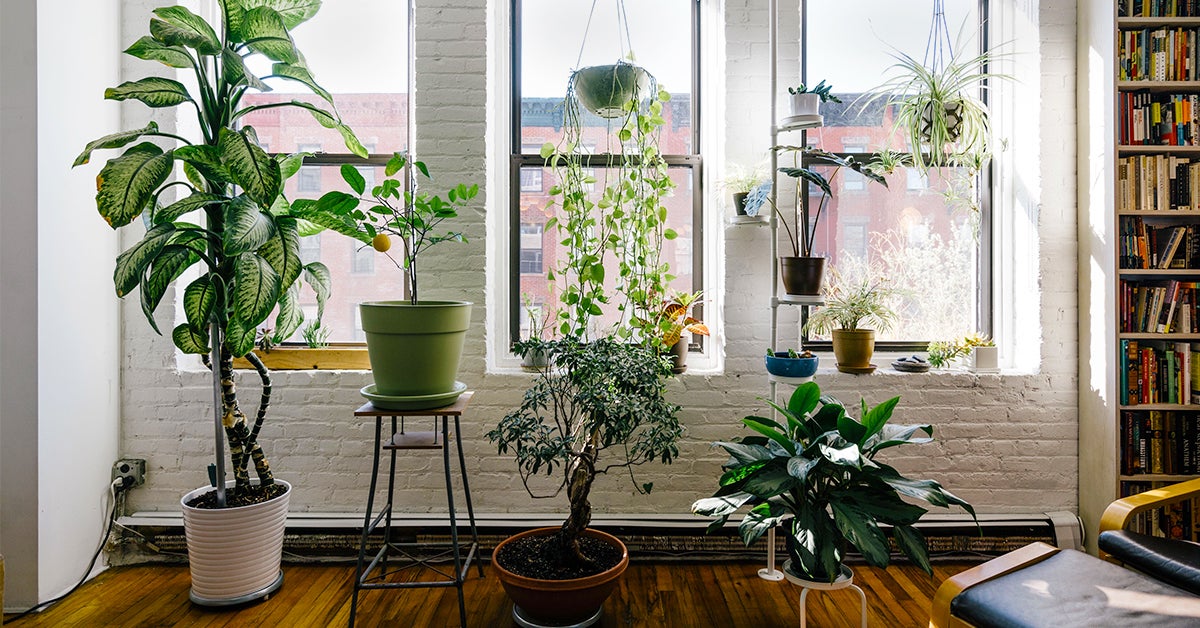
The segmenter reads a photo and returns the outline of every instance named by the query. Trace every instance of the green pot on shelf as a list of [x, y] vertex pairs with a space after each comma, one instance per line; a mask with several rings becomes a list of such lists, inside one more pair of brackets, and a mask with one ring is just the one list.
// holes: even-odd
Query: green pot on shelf
[[455, 383], [471, 313], [472, 302], [456, 301], [421, 301], [414, 305], [407, 301], [362, 302], [359, 307], [375, 384], [374, 391], [379, 395], [397, 397], [431, 397], [437, 400], [431, 407], [440, 407], [454, 400], [446, 401], [444, 395], [463, 387]]

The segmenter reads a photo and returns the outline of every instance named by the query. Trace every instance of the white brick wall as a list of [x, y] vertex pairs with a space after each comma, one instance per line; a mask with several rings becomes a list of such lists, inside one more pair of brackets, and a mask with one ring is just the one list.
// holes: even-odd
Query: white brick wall
[[[1077, 469], [1074, 165], [1074, 133], [1068, 113], [1073, 105], [1073, 1], [1045, 0], [1035, 9], [1043, 26], [1039, 42], [1026, 47], [1040, 51], [1040, 145], [1014, 146], [1024, 159], [1040, 160], [1041, 181], [1025, 182], [1022, 194], [1031, 198], [1038, 239], [1025, 249], [1040, 270], [1036, 321], [1040, 324], [1040, 368], [1030, 375], [976, 376], [963, 373], [846, 375], [822, 372], [819, 378], [826, 391], [853, 403], [861, 392], [873, 403], [901, 394], [897, 421], [934, 423], [937, 444], [895, 450], [886, 460], [913, 474], [935, 478], [986, 513], [1075, 510]], [[756, 398], [766, 392], [759, 355], [769, 339], [767, 229], [731, 228], [725, 230], [725, 373], [718, 375], [687, 375], [671, 386], [688, 430], [679, 461], [670, 467], [646, 466], [640, 480], [656, 483], [652, 497], [634, 495], [625, 476], [600, 480], [593, 499], [597, 513], [686, 513], [692, 501], [714, 489], [722, 457], [709, 448], [712, 441], [740, 435], [739, 418], [763, 406]], [[148, 484], [129, 495], [132, 510], [177, 510], [180, 494], [203, 483], [211, 449], [211, 391], [207, 372], [177, 369], [169, 341], [152, 336], [133, 301], [126, 306], [123, 454], [148, 459]], [[277, 475], [294, 483], [294, 511], [357, 512], [364, 508], [372, 427], [350, 416], [362, 400], [356, 391], [371, 380], [364, 372], [291, 372], [274, 374], [276, 398], [262, 438]], [[485, 82], [489, 45], [484, 36], [488, 9], [486, 0], [418, 1], [417, 18], [423, 26], [417, 46], [417, 148], [439, 179], [483, 181], [487, 158]], [[528, 376], [485, 373], [485, 286], [487, 274], [485, 212], [506, 212], [506, 206], [491, 206], [468, 213], [464, 222], [470, 244], [435, 251], [427, 261], [423, 298], [464, 297], [477, 303], [460, 376], [478, 392], [462, 425], [475, 505], [479, 512], [560, 511], [562, 500], [533, 500], [524, 495], [511, 458], [499, 457], [483, 435], [521, 398]], [[747, 162], [766, 148], [766, 14], [759, 0], [727, 0], [726, 54], [732, 71], [719, 70], [727, 84], [726, 150], [729, 160]], [[445, 511], [437, 454], [400, 455], [397, 472], [399, 509], [413, 511]], [[246, 376], [240, 384], [246, 400], [256, 400], [256, 383]]]

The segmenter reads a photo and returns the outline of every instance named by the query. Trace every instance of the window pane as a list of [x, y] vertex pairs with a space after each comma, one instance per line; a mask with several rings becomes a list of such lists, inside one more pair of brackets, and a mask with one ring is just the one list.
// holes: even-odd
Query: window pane
[[[296, 28], [293, 37], [298, 48], [304, 54], [315, 80], [333, 95], [338, 112], [364, 145], [386, 154], [407, 149], [407, 104], [409, 89], [407, 50], [408, 16], [407, 2], [400, 0], [356, 0], [352, 2], [324, 2], [316, 17]], [[330, 153], [347, 153], [341, 137], [336, 131], [324, 128], [305, 110], [294, 108], [274, 108], [252, 113], [244, 119], [275, 152], [295, 152], [304, 144], [317, 144]], [[262, 94], [250, 94], [243, 100], [246, 105], [288, 101], [296, 99], [326, 108], [329, 104], [309, 93], [300, 83], [270, 78], [266, 82], [274, 91]], [[269, 63], [250, 67], [259, 77], [271, 74]], [[354, 33], [354, 45], [345, 45], [346, 33]]]
[[[571, 71], [577, 68], [615, 63], [627, 56], [625, 28], [617, 22], [617, 3], [596, 3], [581, 58], [579, 54], [584, 25], [588, 23], [592, 3], [551, 0], [521, 0], [521, 142], [523, 154], [537, 154], [541, 144], [560, 140], [563, 117], [563, 101]], [[653, 2], [625, 3], [628, 16], [628, 32], [637, 63], [657, 79], [659, 86], [673, 95], [663, 115], [668, 120], [660, 143], [663, 154], [687, 154], [693, 152], [691, 91], [693, 71], [692, 48], [692, 0], [657, 0]], [[584, 111], [584, 124], [596, 153], [617, 153], [620, 145], [614, 136], [620, 121], [605, 120]]]

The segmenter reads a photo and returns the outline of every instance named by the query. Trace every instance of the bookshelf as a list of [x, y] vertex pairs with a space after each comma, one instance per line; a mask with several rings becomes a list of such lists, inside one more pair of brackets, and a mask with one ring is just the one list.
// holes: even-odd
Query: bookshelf
[[[1114, 252], [1115, 347], [1115, 392], [1108, 416], [1115, 449], [1115, 477], [1107, 489], [1109, 499], [1200, 476], [1200, 120], [1200, 2], [1192, 0], [1114, 0], [1112, 57], [1113, 115], [1112, 125]], [[1198, 538], [1200, 511], [1191, 504], [1146, 515], [1138, 524], [1140, 531], [1156, 535]]]

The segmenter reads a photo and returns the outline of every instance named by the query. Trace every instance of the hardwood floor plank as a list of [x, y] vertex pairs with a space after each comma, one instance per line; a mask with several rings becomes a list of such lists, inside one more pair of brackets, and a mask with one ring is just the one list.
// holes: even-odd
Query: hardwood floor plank
[[[13, 624], [15, 628], [42, 626], [131, 627], [307, 627], [346, 626], [349, 618], [353, 565], [285, 565], [285, 585], [270, 599], [233, 608], [203, 608], [189, 602], [189, 576], [186, 566], [148, 565], [117, 568], [105, 572], [54, 607]], [[634, 562], [605, 606], [604, 627], [688, 628], [793, 626], [799, 623], [799, 588], [787, 582], [769, 582], [756, 576], [761, 564], [737, 562]], [[870, 626], [893, 628], [926, 626], [933, 593], [942, 580], [981, 561], [937, 563], [933, 579], [911, 564], [894, 565], [886, 571], [855, 564], [855, 580], [867, 594]], [[356, 625], [366, 628], [377, 626], [454, 627], [460, 625], [455, 588], [361, 591]], [[511, 603], [487, 565], [482, 579], [474, 569], [464, 586], [469, 625], [474, 626], [511, 628]], [[857, 626], [858, 596], [848, 590], [825, 592], [815, 591], [808, 594], [808, 622], [811, 627]], [[432, 577], [410, 571], [391, 576], [400, 581]]]

